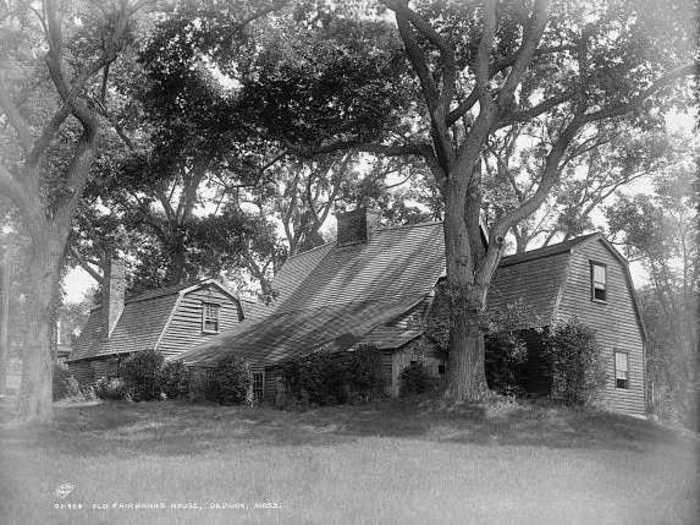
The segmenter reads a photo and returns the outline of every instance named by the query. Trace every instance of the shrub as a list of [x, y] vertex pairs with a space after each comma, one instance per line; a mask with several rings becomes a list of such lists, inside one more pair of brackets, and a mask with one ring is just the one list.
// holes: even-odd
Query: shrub
[[191, 388], [190, 379], [190, 374], [181, 361], [165, 362], [160, 371], [160, 385], [162, 392], [166, 395], [168, 399], [175, 399], [188, 397]]
[[218, 402], [225, 405], [238, 404], [245, 402], [247, 400], [251, 381], [250, 372], [246, 363], [235, 356], [229, 356], [222, 360], [213, 371], [211, 377], [211, 382], [205, 386], [205, 395], [207, 399]]
[[347, 357], [346, 371], [344, 378], [349, 387], [351, 399], [359, 399], [363, 401], [368, 401], [374, 398], [381, 396], [383, 392], [384, 380], [382, 373], [382, 365], [381, 354], [373, 348], [364, 347], [357, 350]]
[[124, 381], [131, 396], [134, 401], [144, 401], [160, 399], [161, 391], [161, 370], [163, 363], [163, 356], [158, 352], [151, 350], [146, 350], [135, 353], [126, 359], [121, 365], [119, 371], [119, 375]]
[[127, 386], [124, 380], [118, 377], [109, 378], [102, 376], [93, 387], [94, 393], [97, 397], [107, 400], [121, 400], [126, 398], [128, 394]]
[[287, 390], [292, 396], [304, 404], [327, 405], [341, 404], [346, 402], [348, 396], [343, 387], [345, 382], [345, 371], [338, 357], [326, 352], [317, 352], [296, 357], [290, 360], [285, 364], [283, 369]]
[[528, 357], [527, 348], [524, 342], [516, 333], [503, 332], [485, 335], [485, 372], [489, 388], [503, 395], [519, 395], [524, 392], [523, 383], [523, 369]]
[[363, 348], [350, 352], [335, 353], [317, 352], [296, 357], [289, 360], [283, 365], [282, 375], [284, 379], [286, 392], [298, 403], [304, 404], [325, 405], [343, 404], [353, 400], [366, 400], [379, 396], [383, 386], [380, 355], [376, 350], [369, 348]]
[[418, 361], [412, 363], [401, 372], [400, 377], [400, 393], [401, 397], [425, 393], [433, 386], [432, 379], [423, 363]]
[[57, 362], [53, 367], [53, 375], [52, 386], [53, 400], [55, 401], [69, 397], [74, 397], [80, 395], [81, 393], [78, 383], [72, 375], [66, 365]]
[[605, 369], [601, 357], [601, 352], [596, 340], [594, 331], [576, 319], [572, 319], [566, 323], [555, 327], [545, 338], [544, 355], [551, 365], [552, 377], [552, 397], [561, 400], [568, 405], [577, 405], [590, 404], [605, 384]]

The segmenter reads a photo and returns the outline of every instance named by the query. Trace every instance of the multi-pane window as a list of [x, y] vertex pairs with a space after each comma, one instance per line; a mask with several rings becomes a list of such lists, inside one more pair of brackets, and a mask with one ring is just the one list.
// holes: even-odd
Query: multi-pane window
[[592, 300], [607, 301], [607, 270], [606, 265], [599, 263], [591, 262], [591, 282]]
[[219, 332], [219, 317], [220, 305], [212, 303], [203, 303], [202, 331], [206, 333], [215, 333]]
[[253, 396], [254, 400], [260, 402], [263, 398], [263, 391], [264, 377], [263, 373], [259, 372], [257, 373], [253, 373]]
[[628, 353], [619, 351], [615, 351], [615, 380], [616, 388], [626, 389], [629, 388], [629, 378], [628, 357]]

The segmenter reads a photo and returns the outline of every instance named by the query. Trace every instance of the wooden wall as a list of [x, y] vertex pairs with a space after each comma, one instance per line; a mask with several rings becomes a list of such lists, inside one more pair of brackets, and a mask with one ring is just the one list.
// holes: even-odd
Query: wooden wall
[[400, 375], [403, 370], [411, 364], [411, 361], [417, 361], [422, 363], [432, 378], [439, 379], [444, 378], [439, 373], [439, 365], [446, 365], [445, 361], [439, 353], [430, 349], [432, 345], [426, 341], [424, 337], [420, 337], [401, 348], [392, 352], [391, 389], [389, 394], [393, 397], [398, 397], [400, 393]]
[[93, 385], [102, 377], [111, 377], [116, 375], [120, 360], [124, 359], [130, 354], [122, 354], [118, 356], [107, 356], [90, 360], [82, 360], [68, 363], [70, 372], [79, 384], [82, 389]]
[[[602, 347], [607, 373], [606, 386], [599, 403], [606, 408], [623, 413], [640, 415], [646, 413], [643, 337], [635, 312], [633, 301], [633, 291], [627, 281], [625, 267], [605, 246], [602, 241], [596, 240], [582, 244], [574, 249], [570, 262], [570, 268], [557, 313], [557, 321], [565, 320], [575, 316], [587, 325], [596, 330], [596, 337]], [[605, 303], [593, 301], [591, 297], [590, 261], [600, 262], [607, 265], [607, 299]], [[614, 350], [629, 352], [629, 389], [616, 388], [614, 372]]]
[[166, 359], [171, 358], [205, 341], [214, 337], [219, 334], [208, 334], [202, 332], [202, 302], [210, 302], [220, 305], [219, 318], [219, 333], [224, 332], [234, 327], [241, 321], [243, 316], [239, 302], [233, 299], [214, 285], [209, 285], [188, 293], [177, 303], [174, 313], [156, 349], [160, 351]]

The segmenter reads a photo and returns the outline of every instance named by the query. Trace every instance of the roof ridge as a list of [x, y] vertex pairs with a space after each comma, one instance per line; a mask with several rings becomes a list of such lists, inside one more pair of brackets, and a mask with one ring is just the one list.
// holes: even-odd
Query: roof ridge
[[[206, 278], [189, 281], [184, 283], [147, 289], [142, 291], [128, 299], [125, 300], [125, 304], [134, 303], [177, 294], [186, 289], [196, 285], [203, 284], [208, 281], [213, 281], [220, 285], [225, 289], [228, 290], [216, 277], [208, 277]], [[161, 290], [170, 290], [165, 293], [161, 293], [160, 295], [154, 295]], [[140, 297], [148, 294], [154, 294], [150, 296], [144, 297]]]
[[519, 253], [504, 256], [499, 264], [505, 266], [518, 264], [540, 258], [548, 257], [570, 251], [575, 246], [579, 244], [595, 237], [605, 237], [601, 231], [594, 232], [578, 236], [558, 243]]
[[[442, 224], [443, 221], [439, 220], [434, 221], [430, 221], [414, 224], [405, 224], [401, 225], [389, 226], [378, 228], [375, 230], [378, 232], [394, 230], [405, 229], [421, 227], [433, 226], [438, 224]], [[333, 239], [322, 244], [314, 247], [302, 252], [297, 253], [288, 257], [287, 260], [300, 256], [327, 246], [336, 243], [338, 239]]]
[[336, 240], [332, 240], [324, 243], [318, 246], [316, 246], [307, 250], [288, 256], [286, 260], [288, 260], [307, 254], [311, 252], [327, 246], [328, 245], [333, 244], [337, 241]]

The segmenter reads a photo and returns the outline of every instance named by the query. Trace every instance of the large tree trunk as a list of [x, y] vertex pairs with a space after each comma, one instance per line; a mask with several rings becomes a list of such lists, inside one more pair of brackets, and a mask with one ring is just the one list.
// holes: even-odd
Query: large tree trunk
[[52, 372], [53, 364], [50, 341], [51, 331], [51, 309], [56, 289], [60, 280], [60, 271], [68, 229], [62, 228], [60, 232], [53, 228], [46, 227], [39, 230], [35, 229], [32, 236], [31, 256], [28, 269], [31, 286], [27, 304], [27, 330], [22, 358], [22, 378], [18, 403], [18, 409], [21, 418], [28, 421], [48, 421], [52, 416]]
[[447, 289], [450, 301], [450, 313], [447, 388], [444, 395], [448, 399], [457, 401], [482, 399], [488, 391], [485, 375], [484, 360], [484, 337], [479, 326], [479, 313], [484, 309], [482, 290], [476, 286], [474, 278], [474, 269], [480, 254], [475, 252], [465, 216], [466, 187], [455, 182], [448, 182], [449, 186], [446, 190], [446, 206], [444, 227], [447, 273]]

